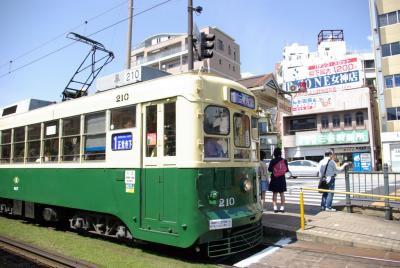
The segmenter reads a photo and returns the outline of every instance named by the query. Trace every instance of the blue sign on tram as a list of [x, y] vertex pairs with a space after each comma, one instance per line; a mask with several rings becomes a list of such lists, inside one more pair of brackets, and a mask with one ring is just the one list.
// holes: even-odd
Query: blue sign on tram
[[113, 151], [130, 150], [132, 149], [132, 133], [120, 133], [116, 134], [113, 134], [112, 137], [112, 149]]

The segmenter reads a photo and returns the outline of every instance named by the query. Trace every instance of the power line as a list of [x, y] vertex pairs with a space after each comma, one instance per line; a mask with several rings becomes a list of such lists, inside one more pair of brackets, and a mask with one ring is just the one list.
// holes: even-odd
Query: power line
[[89, 22], [94, 20], [115, 9], [126, 3], [126, 1], [123, 1], [107, 10], [86, 20], [82, 23], [74, 27], [69, 30], [62, 33], [52, 38], [33, 48], [6, 62], [1, 65], [0, 64], [0, 69], [5, 66], [9, 64], [13, 63], [17, 60], [22, 58], [43, 47], [56, 40], [68, 33], [72, 32], [81, 27], [88, 24]]
[[[11, 70], [11, 68], [7, 73], [3, 73], [0, 77], [1, 78], [6, 76], [21, 69], [33, 64], [45, 58], [62, 50], [70, 46], [75, 43], [77, 42], [75, 41], [74, 41], [53, 51], [31, 61], [17, 68]], [[127, 17], [118, 21], [95, 32], [87, 36], [89, 37], [99, 33], [115, 26], [129, 19], [131, 17]], [[144, 10], [133, 15], [132, 17], [135, 17], [165, 4], [172, 1], [173, 0], [167, 0], [160, 3], [150, 7]]]

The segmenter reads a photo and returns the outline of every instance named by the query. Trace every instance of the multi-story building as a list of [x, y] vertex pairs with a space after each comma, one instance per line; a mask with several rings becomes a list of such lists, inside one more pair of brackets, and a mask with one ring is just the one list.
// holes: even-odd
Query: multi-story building
[[375, 167], [379, 152], [375, 136], [376, 128], [375, 121], [376, 113], [374, 83], [375, 74], [374, 67], [374, 59], [372, 53], [362, 54], [347, 52], [342, 30], [329, 30], [318, 33], [318, 51], [309, 53], [307, 46], [301, 46], [294, 44], [284, 49], [283, 60], [278, 66], [277, 79], [281, 84], [284, 91], [291, 92], [292, 115], [284, 117], [282, 127], [282, 143], [285, 155], [289, 160], [300, 159], [320, 160], [327, 149], [334, 150], [339, 162], [350, 161], [354, 162], [354, 170], [371, 170]]
[[264, 151], [267, 158], [272, 158], [273, 150], [280, 144], [278, 128], [279, 122], [282, 122], [282, 113], [290, 113], [290, 104], [286, 98], [281, 94], [280, 89], [276, 81], [275, 77], [271, 72], [266, 74], [248, 77], [237, 81], [252, 91], [255, 95], [258, 101], [260, 108], [259, 130], [260, 144], [260, 151]]
[[396, 0], [370, 0], [370, 9], [371, 25], [374, 44], [375, 57], [377, 65], [377, 88], [379, 93], [380, 115], [381, 128], [382, 156], [383, 163], [387, 163], [393, 171], [400, 171], [400, 1]]
[[[168, 72], [174, 74], [188, 71], [188, 49], [187, 34], [159, 34], [145, 39], [142, 43], [132, 50], [132, 67], [141, 66], [147, 66]], [[241, 78], [240, 69], [240, 48], [234, 39], [216, 27], [207, 27], [200, 30], [202, 32], [215, 35], [215, 41], [214, 54], [212, 58], [194, 62], [194, 70], [202, 69], [236, 81]], [[193, 56], [196, 60], [196, 55]]]

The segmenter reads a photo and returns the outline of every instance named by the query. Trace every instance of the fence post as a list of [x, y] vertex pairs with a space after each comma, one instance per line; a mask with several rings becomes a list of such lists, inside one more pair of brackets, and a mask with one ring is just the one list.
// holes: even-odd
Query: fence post
[[[385, 196], [389, 196], [389, 178], [388, 169], [388, 165], [386, 162], [384, 165], [384, 194]], [[392, 210], [390, 206], [389, 199], [387, 198], [385, 198], [385, 204], [384, 208], [385, 212], [385, 219], [387, 220], [391, 220], [393, 219], [392, 214]]]
[[[346, 192], [350, 192], [350, 183], [349, 168], [347, 165], [345, 168], [345, 178]], [[346, 209], [348, 213], [352, 213], [353, 211], [351, 203], [350, 195], [348, 194], [346, 194]]]

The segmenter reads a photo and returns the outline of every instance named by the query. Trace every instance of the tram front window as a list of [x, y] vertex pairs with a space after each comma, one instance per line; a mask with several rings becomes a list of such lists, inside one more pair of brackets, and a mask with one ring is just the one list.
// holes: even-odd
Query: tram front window
[[203, 125], [204, 131], [207, 134], [214, 135], [204, 137], [204, 157], [207, 159], [214, 158], [218, 158], [229, 159], [229, 138], [225, 137], [217, 137], [220, 136], [227, 136], [230, 130], [229, 111], [227, 108], [216, 106], [210, 105], [205, 108]]

